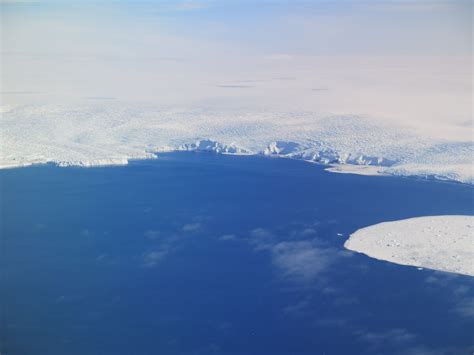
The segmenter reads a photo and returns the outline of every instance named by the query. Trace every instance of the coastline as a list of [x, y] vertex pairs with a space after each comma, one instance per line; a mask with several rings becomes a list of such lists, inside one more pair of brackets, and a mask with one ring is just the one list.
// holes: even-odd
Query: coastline
[[[7, 163], [0, 163], [0, 170], [29, 167], [37, 165], [41, 165], [52, 164], [59, 167], [96, 167], [119, 166], [128, 165], [130, 161], [139, 160], [157, 159], [163, 153], [184, 152], [205, 152], [209, 153], [242, 156], [255, 156], [292, 159], [320, 165], [324, 167], [327, 172], [342, 174], [353, 174], [367, 176], [391, 176], [398, 177], [428, 179], [443, 182], [459, 183], [474, 186], [474, 179], [464, 179], [457, 177], [452, 173], [444, 175], [428, 174], [417, 174], [406, 171], [399, 171], [390, 166], [361, 164], [348, 163], [344, 162], [340, 163], [307, 159], [308, 157], [274, 153], [269, 153], [265, 151], [254, 152], [234, 147], [237, 151], [228, 151], [228, 149], [199, 149], [199, 142], [210, 140], [198, 140], [197, 143], [191, 143], [182, 145], [176, 148], [168, 147], [162, 147], [144, 154], [140, 155], [82, 160], [69, 161], [45, 158], [41, 159], [35, 159], [31, 161], [10, 161]], [[212, 142], [218, 147], [223, 146], [219, 143]]]

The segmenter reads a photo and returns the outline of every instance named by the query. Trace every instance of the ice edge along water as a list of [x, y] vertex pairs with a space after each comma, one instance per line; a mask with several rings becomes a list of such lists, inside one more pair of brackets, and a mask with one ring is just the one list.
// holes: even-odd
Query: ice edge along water
[[452, 166], [440, 164], [436, 166], [426, 166], [414, 164], [408, 167], [398, 163], [382, 157], [367, 156], [362, 153], [354, 154], [342, 154], [329, 149], [307, 149], [288, 153], [280, 152], [280, 147], [284, 151], [287, 146], [300, 146], [295, 142], [288, 142], [276, 141], [272, 142], [263, 150], [256, 152], [251, 151], [232, 145], [227, 145], [208, 139], [198, 139], [194, 142], [182, 144], [176, 147], [162, 146], [150, 151], [146, 151], [141, 154], [132, 154], [128, 156], [78, 160], [62, 160], [52, 157], [48, 158], [38, 155], [22, 160], [15, 158], [8, 162], [0, 162], [0, 169], [17, 168], [50, 163], [60, 167], [92, 167], [126, 165], [132, 160], [156, 159], [160, 153], [167, 153], [184, 151], [193, 152], [209, 152], [230, 155], [257, 155], [269, 157], [287, 158], [325, 165], [326, 171], [334, 173], [365, 175], [375, 176], [380, 175], [386, 175], [424, 178], [445, 181], [450, 181], [470, 184], [474, 184], [474, 178], [469, 170], [470, 168], [463, 165], [456, 166], [454, 170]]
[[14, 107], [2, 107], [1, 132], [0, 168], [16, 167], [44, 163], [53, 163], [59, 166], [94, 166], [127, 164], [129, 160], [155, 158], [159, 152], [182, 151], [208, 151], [217, 153], [273, 156], [304, 160], [329, 165], [329, 171], [335, 172], [377, 175], [381, 174], [424, 177], [474, 184], [474, 175], [472, 165], [474, 146], [472, 141], [456, 141], [434, 138], [422, 133], [370, 118], [353, 115], [339, 115], [310, 112], [280, 112], [260, 110], [230, 110], [222, 111], [203, 109], [161, 109], [154, 107], [124, 106], [117, 105], [112, 107], [88, 106], [71, 107], [54, 105], [34, 105]]
[[387, 159], [365, 156], [364, 154], [354, 155], [350, 154], [343, 157], [336, 152], [324, 150], [320, 151], [316, 150], [309, 152], [299, 152], [287, 154], [272, 151], [272, 147], [283, 144], [298, 145], [294, 142], [272, 142], [264, 150], [255, 153], [232, 145], [228, 146], [208, 139], [199, 139], [195, 142], [183, 144], [177, 147], [159, 147], [152, 151], [147, 151], [142, 154], [137, 154], [126, 157], [116, 157], [81, 160], [61, 160], [54, 158], [50, 158], [34, 156], [29, 159], [19, 160], [13, 159], [12, 161], [0, 163], [0, 169], [20, 168], [34, 165], [53, 164], [59, 167], [96, 167], [107, 166], [128, 165], [131, 160], [145, 160], [158, 158], [160, 153], [167, 153], [184, 151], [193, 152], [209, 152], [228, 155], [236, 155], [261, 156], [281, 158], [288, 158], [312, 163], [316, 163], [326, 166], [325, 170], [332, 173], [353, 174], [370, 176], [385, 175], [412, 177], [458, 182], [470, 184], [474, 184], [474, 179], [470, 178], [467, 174], [449, 170], [449, 166], [442, 166], [439, 173], [429, 168], [422, 170], [418, 165], [411, 169], [405, 169], [394, 164], [383, 164]]
[[347, 249], [364, 254], [375, 259], [388, 261], [393, 263], [467, 275], [474, 276], [474, 216], [466, 216], [454, 215], [452, 216], [428, 216], [381, 223], [360, 229], [351, 235], [344, 245]]

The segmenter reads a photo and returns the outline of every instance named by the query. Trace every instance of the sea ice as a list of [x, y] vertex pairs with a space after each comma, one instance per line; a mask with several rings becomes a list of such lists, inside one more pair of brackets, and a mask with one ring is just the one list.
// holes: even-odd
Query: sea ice
[[351, 235], [344, 245], [347, 249], [365, 254], [376, 259], [385, 260], [393, 263], [474, 276], [474, 216], [430, 216], [413, 218], [390, 222], [386, 222], [360, 229]]

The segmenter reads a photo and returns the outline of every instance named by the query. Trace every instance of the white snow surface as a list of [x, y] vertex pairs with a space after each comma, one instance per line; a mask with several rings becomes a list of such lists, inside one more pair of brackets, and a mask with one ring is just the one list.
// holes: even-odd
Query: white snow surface
[[432, 216], [413, 218], [390, 222], [386, 222], [360, 229], [351, 235], [344, 245], [347, 249], [365, 254], [371, 257], [403, 265], [407, 265], [474, 276], [474, 216]]
[[[474, 180], [472, 163], [474, 148], [472, 140], [464, 138], [459, 140], [445, 139], [389, 122], [364, 116], [322, 113], [311, 111], [278, 111], [261, 109], [241, 110], [234, 109], [222, 110], [199, 108], [168, 109], [155, 106], [117, 103], [104, 105], [35, 105], [3, 106], [1, 111], [0, 130], [0, 168], [17, 167], [40, 163], [54, 163], [60, 166], [87, 166], [125, 164], [131, 159], [155, 158], [158, 152], [182, 150], [193, 151], [208, 151], [231, 154], [258, 154], [299, 159], [326, 164], [336, 165], [335, 171], [367, 174], [368, 173], [418, 176], [457, 181], [472, 184]], [[359, 169], [366, 165], [371, 169]]]

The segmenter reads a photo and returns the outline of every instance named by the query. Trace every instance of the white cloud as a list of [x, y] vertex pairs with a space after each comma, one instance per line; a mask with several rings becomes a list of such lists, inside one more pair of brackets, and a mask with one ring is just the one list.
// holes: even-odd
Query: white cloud
[[307, 314], [308, 313], [308, 309], [310, 306], [310, 301], [309, 299], [305, 299], [293, 304], [291, 304], [285, 307], [283, 310], [284, 313], [292, 317], [301, 317]]
[[249, 243], [254, 246], [255, 250], [261, 250], [268, 249], [272, 247], [274, 243], [274, 237], [272, 233], [268, 229], [262, 228], [255, 228], [250, 232], [250, 236]]
[[189, 223], [191, 224], [186, 224], [182, 227], [182, 231], [187, 232], [194, 232], [200, 230], [202, 228], [202, 224], [200, 223]]
[[456, 313], [465, 317], [474, 319], [474, 298], [472, 297], [465, 297], [455, 303], [454, 310]]
[[233, 234], [226, 234], [221, 236], [220, 235], [219, 240], [224, 241], [235, 240], [236, 238], [237, 237]]
[[92, 235], [92, 232], [88, 229], [85, 229], [81, 230], [80, 234], [83, 236], [88, 237]]
[[168, 252], [168, 250], [155, 250], [144, 253], [142, 256], [142, 265], [145, 267], [155, 267], [165, 256]]
[[319, 247], [312, 241], [296, 241], [294, 242], [281, 242], [274, 245], [271, 249], [272, 257], [272, 261], [275, 266], [282, 271], [284, 275], [293, 278], [305, 280], [312, 280], [328, 269], [337, 258], [336, 250], [332, 248], [323, 248]]
[[300, 233], [304, 236], [308, 236], [313, 235], [317, 233], [315, 229], [313, 228], [306, 228]]
[[396, 328], [381, 332], [363, 331], [359, 331], [359, 339], [369, 343], [374, 347], [384, 346], [389, 345], [393, 346], [397, 346], [405, 344], [411, 342], [416, 339], [416, 335], [410, 332], [405, 329], [399, 328]]
[[157, 230], [153, 230], [149, 229], [151, 230], [147, 230], [144, 232], [144, 236], [149, 239], [153, 240], [159, 238], [160, 234], [161, 233]]

